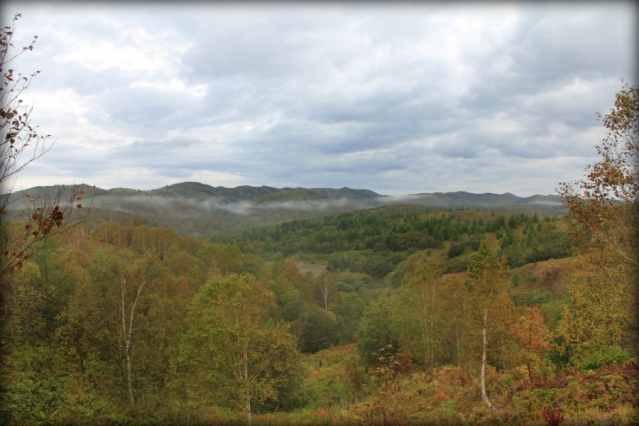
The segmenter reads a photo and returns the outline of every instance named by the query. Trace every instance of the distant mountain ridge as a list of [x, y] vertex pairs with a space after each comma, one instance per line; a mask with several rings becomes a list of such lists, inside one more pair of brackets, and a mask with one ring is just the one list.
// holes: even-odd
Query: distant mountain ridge
[[[85, 192], [83, 203], [86, 207], [93, 195], [90, 219], [96, 224], [106, 220], [129, 221], [139, 218], [149, 225], [174, 229], [183, 234], [197, 236], [218, 234], [246, 228], [279, 223], [292, 220], [318, 217], [353, 210], [357, 210], [397, 204], [414, 204], [422, 206], [450, 208], [475, 208], [490, 209], [498, 213], [554, 214], [564, 207], [560, 196], [553, 195], [537, 195], [529, 197], [519, 197], [511, 193], [499, 194], [486, 193], [476, 194], [462, 191], [445, 193], [436, 192], [398, 196], [382, 195], [367, 189], [335, 188], [277, 188], [266, 186], [257, 187], [244, 185], [233, 188], [218, 187], [196, 182], [183, 182], [151, 190], [138, 190], [126, 188], [103, 189], [82, 185]], [[53, 196], [59, 190], [57, 186], [32, 188], [12, 193], [10, 198], [17, 201], [9, 206], [14, 215], [20, 208], [20, 197], [26, 192], [32, 197]], [[73, 186], [63, 186], [63, 202]]]
[[442, 193], [442, 192], [414, 194], [418, 204], [442, 207], [485, 207], [526, 205], [531, 206], [540, 205], [551, 207], [563, 207], [563, 198], [557, 195], [535, 195], [528, 197], [520, 197], [508, 192], [503, 194], [486, 193], [480, 194], [471, 193], [463, 191]]
[[[114, 196], [124, 197], [133, 196], [148, 196], [179, 197], [192, 199], [200, 201], [212, 197], [223, 203], [257, 200], [257, 202], [317, 199], [340, 199], [344, 198], [358, 200], [367, 200], [381, 197], [381, 195], [366, 189], [353, 189], [345, 187], [340, 189], [324, 188], [292, 188], [286, 187], [280, 189], [266, 186], [256, 187], [244, 185], [233, 188], [229, 188], [221, 186], [217, 187], [197, 182], [184, 182], [166, 186], [161, 188], [149, 190], [139, 190], [119, 187], [110, 189], [103, 189], [84, 184], [80, 184], [87, 195]], [[24, 192], [34, 196], [53, 195], [61, 187], [66, 194], [74, 185], [62, 185], [60, 186], [40, 186], [13, 192], [11, 198], [19, 198]]]
[[[347, 199], [352, 200], [378, 200], [383, 203], [407, 202], [442, 207], [469, 207], [523, 205], [535, 205], [562, 206], [562, 198], [557, 195], [535, 195], [528, 197], [520, 197], [508, 192], [503, 194], [485, 193], [480, 194], [463, 191], [409, 194], [405, 196], [391, 196], [383, 195], [367, 189], [353, 189], [346, 187], [337, 189], [329, 188], [277, 188], [266, 186], [256, 187], [247, 185], [230, 188], [220, 186], [216, 187], [198, 182], [184, 182], [150, 190], [140, 190], [124, 188], [101, 189], [81, 184], [89, 197], [94, 193], [102, 197], [120, 197], [143, 196], [178, 197], [201, 201], [213, 197], [221, 204], [245, 201], [254, 201], [258, 203], [270, 202]], [[34, 196], [51, 195], [57, 191], [58, 186], [39, 186], [12, 193], [12, 198], [21, 196], [22, 192]], [[68, 192], [72, 185], [63, 185], [64, 191]]]
[[[258, 199], [260, 203], [269, 200], [278, 201], [290, 199], [339, 199], [343, 198], [354, 199], [373, 199], [382, 195], [366, 189], [353, 189], [345, 187], [340, 189], [324, 188], [277, 188], [265, 186], [258, 187], [248, 186], [240, 186], [233, 188], [229, 188], [221, 186], [216, 187], [196, 182], [185, 182], [150, 190], [141, 190], [126, 188], [103, 189], [85, 184], [80, 184], [90, 197], [94, 192], [99, 195], [118, 196], [148, 196], [152, 195], [189, 198], [200, 200], [215, 196], [220, 201], [228, 203], [242, 201], [248, 201]], [[23, 190], [13, 191], [12, 198], [19, 198], [24, 192], [33, 196], [54, 195], [60, 187], [66, 194], [74, 185], [62, 185], [60, 186], [39, 186]], [[274, 194], [289, 194], [285, 196], [271, 196]]]
[[250, 186], [240, 186], [233, 188], [227, 188], [222, 186], [216, 187], [196, 182], [184, 182], [145, 192], [151, 195], [167, 195], [189, 197], [200, 199], [207, 196], [216, 197], [222, 202], [232, 202], [257, 200], [257, 202], [301, 200], [316, 199], [338, 199], [343, 198], [363, 200], [381, 197], [378, 193], [365, 189], [353, 189], [345, 187], [340, 189], [324, 188], [291, 188], [287, 187], [279, 189], [267, 186], [256, 187]]

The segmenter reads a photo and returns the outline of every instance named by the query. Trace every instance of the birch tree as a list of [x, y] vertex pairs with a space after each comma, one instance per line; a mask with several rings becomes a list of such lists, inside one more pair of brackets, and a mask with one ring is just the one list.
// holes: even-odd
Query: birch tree
[[156, 265], [153, 259], [145, 257], [134, 260], [131, 253], [125, 252], [119, 255], [108, 250], [100, 250], [93, 255], [90, 268], [94, 289], [94, 296], [103, 300], [95, 300], [98, 310], [103, 318], [105, 329], [100, 331], [105, 345], [112, 345], [116, 347], [112, 350], [123, 365], [123, 375], [126, 382], [127, 398], [131, 406], [135, 406], [135, 398], [133, 390], [134, 371], [134, 354], [133, 349], [142, 337], [142, 330], [140, 324], [143, 316], [139, 308], [142, 297], [152, 284], [156, 271]]
[[315, 292], [317, 300], [322, 304], [325, 310], [328, 310], [330, 303], [335, 301], [339, 296], [335, 282], [333, 276], [328, 272], [323, 272], [315, 281]]
[[228, 401], [245, 412], [248, 426], [252, 425], [252, 413], [254, 404], [263, 402], [268, 399], [277, 399], [278, 389], [287, 384], [291, 375], [300, 374], [301, 369], [292, 338], [285, 323], [269, 324], [267, 316], [268, 310], [275, 302], [275, 296], [250, 274], [231, 274], [223, 278], [218, 276], [211, 279], [196, 296], [189, 311], [187, 319], [189, 330], [182, 343], [180, 364], [185, 367], [189, 379], [187, 395], [197, 398], [204, 403], [221, 403]]
[[[576, 266], [570, 291], [570, 302], [565, 311], [557, 334], [563, 341], [563, 350], [569, 350], [572, 364], [592, 367], [621, 362], [629, 356], [639, 354], [639, 327], [637, 319], [637, 305], [639, 298], [636, 283], [639, 264], [639, 168], [639, 85], [629, 86], [625, 83], [622, 90], [616, 94], [614, 106], [603, 118], [603, 124], [607, 131], [606, 137], [596, 147], [601, 158], [599, 162], [587, 167], [585, 178], [576, 182], [561, 183], [558, 191], [573, 216], [570, 228], [573, 245], [582, 251], [576, 260]], [[631, 353], [624, 353], [629, 348]]]
[[493, 323], [492, 318], [496, 313], [491, 311], [500, 300], [499, 296], [502, 295], [501, 286], [503, 280], [502, 273], [508, 263], [505, 256], [500, 259], [487, 241], [482, 241], [479, 250], [471, 257], [468, 267], [467, 273], [469, 280], [469, 290], [471, 297], [472, 309], [475, 316], [479, 313], [480, 318], [478, 322], [481, 329], [482, 341], [482, 353], [480, 378], [481, 396], [485, 405], [492, 410], [495, 410], [487, 395], [486, 391], [485, 380], [487, 360], [487, 351]]
[[405, 276], [402, 285], [401, 304], [407, 308], [403, 312], [399, 312], [398, 320], [404, 323], [400, 328], [409, 334], [405, 340], [414, 343], [410, 349], [415, 355], [420, 355], [424, 366], [434, 365], [436, 360], [435, 353], [439, 343], [437, 334], [440, 317], [438, 298], [441, 282], [441, 271], [436, 263], [431, 263], [425, 266], [419, 267], [416, 271]]
[[603, 119], [604, 126], [607, 130], [606, 136], [596, 148], [601, 158], [596, 164], [586, 167], [586, 178], [575, 182], [561, 183], [557, 192], [562, 196], [574, 219], [572, 224], [571, 235], [575, 237], [574, 242], [583, 248], [595, 249], [604, 247], [614, 253], [632, 268], [639, 268], [639, 248], [637, 244], [637, 231], [639, 224], [639, 171], [637, 167], [639, 159], [639, 85], [630, 86], [626, 84], [616, 96], [614, 107]]
[[150, 283], [148, 277], [141, 271], [135, 271], [139, 273], [132, 275], [127, 274], [118, 278], [119, 292], [112, 300], [117, 307], [121, 326], [121, 347], [124, 353], [126, 361], [127, 385], [129, 400], [131, 405], [135, 405], [133, 393], [131, 358], [131, 349], [134, 342], [133, 337], [134, 326], [136, 318], [136, 309], [141, 296], [146, 286]]

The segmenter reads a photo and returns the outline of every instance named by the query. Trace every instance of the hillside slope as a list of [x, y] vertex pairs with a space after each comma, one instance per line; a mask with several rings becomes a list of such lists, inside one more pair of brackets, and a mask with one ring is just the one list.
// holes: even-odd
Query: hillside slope
[[[101, 189], [83, 185], [85, 206], [92, 201], [93, 211], [90, 217], [93, 226], [108, 220], [125, 220], [129, 222], [139, 219], [151, 226], [167, 227], [176, 230], [182, 234], [198, 237], [218, 235], [238, 230], [302, 219], [315, 218], [337, 213], [406, 203], [427, 206], [451, 208], [478, 208], [503, 214], [520, 213], [543, 216], [559, 213], [564, 209], [559, 197], [538, 195], [524, 198], [511, 194], [474, 194], [466, 192], [420, 194], [397, 197], [385, 196], [366, 189], [338, 188], [284, 188], [241, 186], [235, 188], [217, 187], [196, 182], [185, 182], [147, 191], [124, 188]], [[10, 217], [15, 217], [22, 208], [22, 194], [28, 194], [33, 197], [54, 197], [59, 187], [49, 186], [17, 191], [11, 194]], [[63, 202], [71, 192], [72, 186], [63, 186]]]

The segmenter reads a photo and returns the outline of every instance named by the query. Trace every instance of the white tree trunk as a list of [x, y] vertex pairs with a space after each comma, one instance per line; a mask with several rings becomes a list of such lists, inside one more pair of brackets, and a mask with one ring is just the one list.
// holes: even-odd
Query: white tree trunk
[[328, 305], [329, 289], [328, 285], [325, 284], [322, 290], [323, 290], [323, 295], [325, 306], [325, 310], [328, 310]]
[[[130, 335], [127, 331], [126, 322], [126, 279], [120, 279], [121, 295], [121, 308], [120, 306], [124, 343], [124, 348], [127, 365], [127, 380], [129, 399], [132, 406], [134, 405], [134, 399], [132, 391], [131, 365], [130, 354], [130, 347], [131, 343], [130, 339]], [[106, 236], [106, 229], [105, 234]]]
[[120, 306], [123, 334], [124, 348], [127, 365], [127, 382], [129, 398], [131, 405], [134, 406], [134, 399], [132, 389], [131, 357], [130, 353], [132, 344], [132, 333], [135, 309], [142, 291], [146, 283], [143, 279], [142, 283], [138, 287], [136, 297], [131, 308], [129, 322], [127, 331], [126, 316], [126, 278], [122, 278], [120, 281], [121, 293], [121, 308]]
[[480, 380], [481, 390], [481, 395], [482, 399], [486, 406], [492, 410], [494, 410], [493, 406], [489, 400], [486, 393], [485, 382], [485, 370], [487, 362], [487, 322], [488, 308], [484, 306], [483, 319], [483, 324], [482, 331], [483, 343], [482, 360]]
[[250, 393], [247, 392], [246, 395], [246, 402], [247, 406], [246, 410], [247, 420], [247, 424], [248, 426], [252, 426], [252, 417], [251, 408]]

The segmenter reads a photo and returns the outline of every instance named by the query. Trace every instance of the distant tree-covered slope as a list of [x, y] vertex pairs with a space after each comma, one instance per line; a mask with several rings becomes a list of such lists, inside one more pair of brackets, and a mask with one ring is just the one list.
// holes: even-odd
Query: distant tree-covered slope
[[544, 206], [550, 208], [563, 208], [562, 198], [556, 195], [536, 195], [528, 197], [519, 197], [511, 193], [497, 194], [489, 193], [477, 194], [461, 191], [458, 192], [440, 193], [439, 192], [433, 193], [416, 194], [410, 198], [411, 202], [422, 205], [445, 207], [467, 207], [471, 208], [482, 207], [486, 208], [493, 207], [516, 206]]
[[[234, 188], [217, 187], [195, 182], [185, 182], [147, 191], [124, 188], [103, 189], [82, 185], [86, 193], [83, 204], [94, 207], [90, 216], [92, 227], [109, 220], [126, 220], [130, 223], [137, 219], [151, 226], [172, 228], [183, 235], [206, 237], [219, 235], [239, 230], [297, 220], [317, 218], [328, 215], [351, 211], [406, 203], [424, 206], [489, 209], [500, 214], [552, 215], [561, 211], [562, 206], [555, 196], [536, 196], [523, 198], [510, 194], [474, 194], [465, 192], [421, 194], [398, 197], [384, 196], [365, 189], [339, 188], [284, 188], [241, 186]], [[12, 205], [11, 217], [16, 217], [21, 209], [21, 196], [26, 193], [35, 197], [53, 196], [59, 187], [45, 187], [36, 187], [12, 193], [12, 199], [17, 200]], [[70, 192], [70, 186], [62, 186], [63, 191]]]
[[397, 264], [416, 251], [430, 249], [446, 249], [447, 267], [448, 272], [462, 272], [467, 266], [469, 254], [478, 249], [480, 240], [490, 233], [494, 235], [499, 243], [502, 253], [508, 256], [510, 266], [517, 267], [527, 263], [569, 256], [569, 248], [566, 243], [564, 230], [565, 224], [558, 216], [547, 216], [541, 220], [538, 215], [513, 214], [507, 216], [461, 208], [455, 210], [404, 204], [330, 215], [322, 218], [297, 220], [270, 226], [250, 229], [221, 239], [239, 245], [246, 252], [253, 252], [265, 256], [278, 252], [285, 256], [300, 254], [311, 254], [323, 256], [328, 262], [328, 270], [340, 269], [366, 273], [374, 277], [382, 278], [392, 271]]

